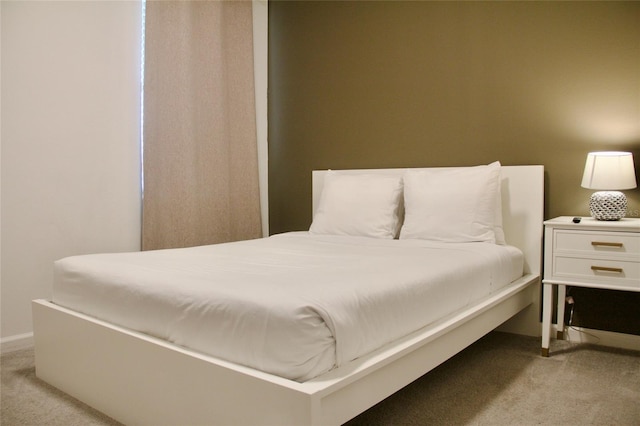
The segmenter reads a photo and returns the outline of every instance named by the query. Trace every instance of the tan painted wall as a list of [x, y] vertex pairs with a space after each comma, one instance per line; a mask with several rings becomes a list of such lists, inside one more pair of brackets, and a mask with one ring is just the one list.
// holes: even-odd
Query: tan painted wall
[[[562, 215], [588, 215], [587, 203], [591, 191], [580, 187], [586, 153], [596, 150], [632, 150], [636, 160], [636, 173], [640, 177], [640, 2], [313, 2], [270, 2], [269, 6], [269, 193], [271, 233], [309, 228], [311, 169], [473, 165], [499, 160], [505, 165], [543, 164], [546, 171], [546, 218]], [[629, 216], [640, 217], [640, 189], [625, 191], [630, 201]]]
[[[579, 187], [587, 151], [617, 149], [633, 151], [640, 165], [640, 3], [468, 2], [272, 2], [270, 11], [269, 144], [272, 232], [306, 228], [310, 222], [309, 197], [310, 169], [317, 168], [470, 165], [499, 160], [506, 164], [544, 164], [548, 175], [546, 216], [589, 214], [585, 204], [591, 191]], [[640, 217], [640, 190], [627, 191], [632, 215]]]

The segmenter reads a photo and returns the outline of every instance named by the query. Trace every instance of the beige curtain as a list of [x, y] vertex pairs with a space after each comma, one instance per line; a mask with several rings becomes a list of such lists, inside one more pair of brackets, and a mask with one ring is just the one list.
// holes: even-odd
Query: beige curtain
[[254, 94], [252, 27], [252, 1], [148, 1], [146, 8], [144, 106], [143, 192], [142, 245], [143, 250], [208, 244], [261, 237]]

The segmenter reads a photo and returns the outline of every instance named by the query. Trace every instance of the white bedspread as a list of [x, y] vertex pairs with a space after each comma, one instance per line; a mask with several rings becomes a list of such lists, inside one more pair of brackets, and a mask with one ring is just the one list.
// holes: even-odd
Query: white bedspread
[[523, 256], [517, 248], [486, 243], [438, 243], [415, 240], [384, 240], [354, 237], [311, 235], [305, 232], [293, 232], [255, 240], [190, 248], [129, 253], [88, 255], [65, 258], [55, 263], [53, 302], [109, 322], [149, 334], [204, 353], [298, 381], [307, 380], [389, 343], [479, 299], [522, 276]]

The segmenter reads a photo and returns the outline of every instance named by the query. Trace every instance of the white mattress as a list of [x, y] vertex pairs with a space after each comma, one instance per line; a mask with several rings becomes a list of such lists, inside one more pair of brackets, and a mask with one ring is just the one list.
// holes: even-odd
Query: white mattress
[[311, 235], [305, 232], [293, 232], [255, 240], [190, 248], [127, 253], [75, 256], [56, 261], [53, 294], [54, 303], [130, 329], [146, 333], [201, 352], [297, 381], [305, 381], [423, 327], [447, 314], [469, 305], [521, 276], [523, 268], [523, 254], [514, 247], [483, 243], [439, 243], [415, 240], [385, 240], [357, 237]]

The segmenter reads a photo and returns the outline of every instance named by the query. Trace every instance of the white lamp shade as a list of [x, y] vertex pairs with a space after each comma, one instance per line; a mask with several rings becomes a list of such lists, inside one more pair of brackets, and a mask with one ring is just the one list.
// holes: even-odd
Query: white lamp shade
[[617, 152], [610, 151], [606, 152], [592, 152], [588, 154], [584, 170], [581, 186], [588, 189], [605, 190], [617, 190], [632, 189], [636, 187], [636, 178], [632, 153], [628, 152]]

